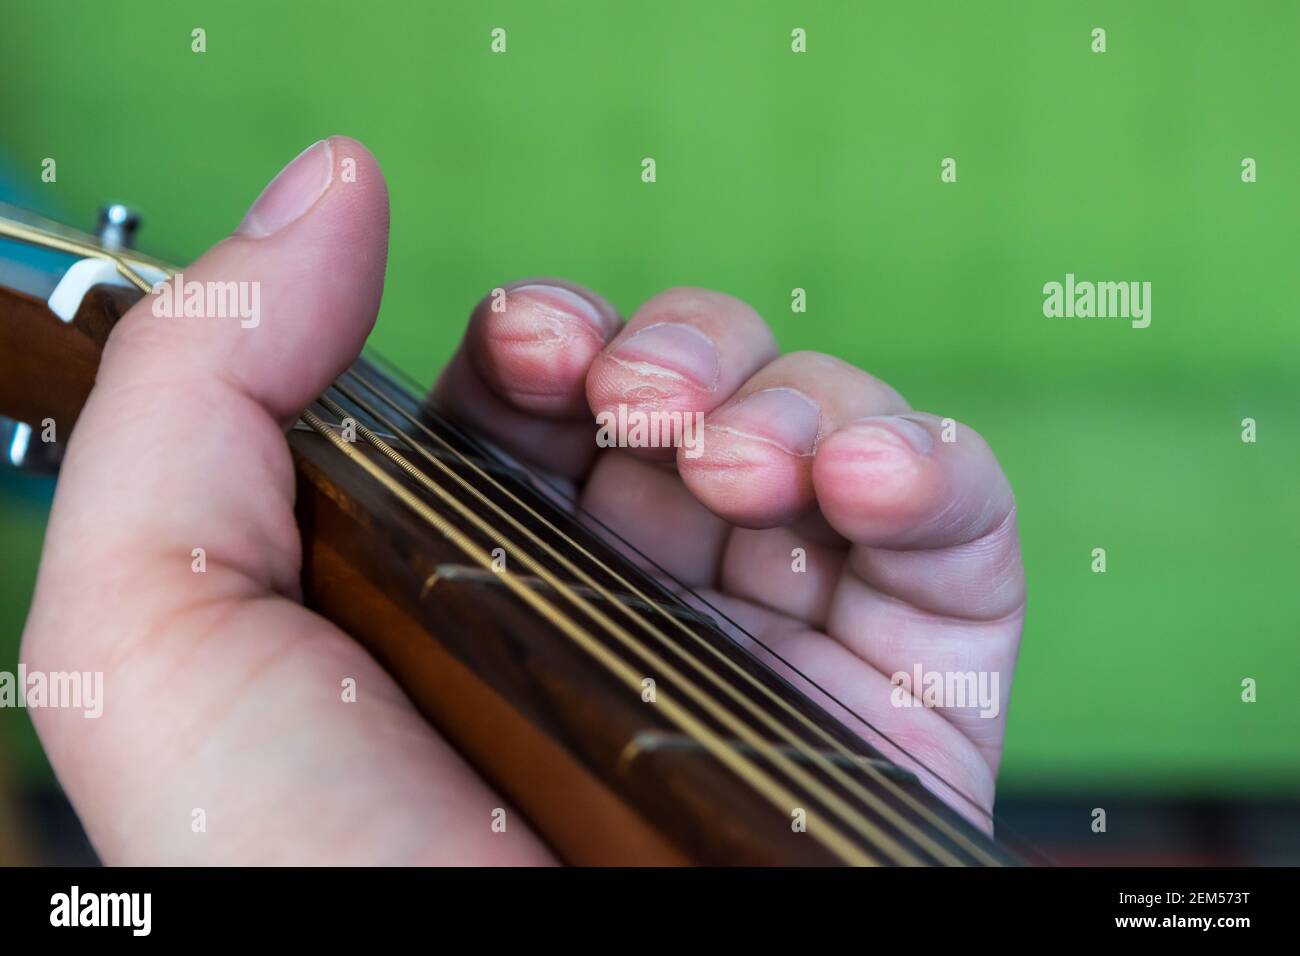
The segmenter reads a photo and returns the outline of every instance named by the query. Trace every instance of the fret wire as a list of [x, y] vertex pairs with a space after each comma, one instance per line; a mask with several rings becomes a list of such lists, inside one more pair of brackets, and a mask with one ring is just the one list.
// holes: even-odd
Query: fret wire
[[[444, 447], [461, 457], [463, 461], [574, 548], [607, 573], [623, 587], [657, 610], [680, 630], [729, 666], [842, 754], [856, 756], [843, 744], [666, 610], [616, 571], [605, 564], [507, 489], [482, 472], [466, 457], [395, 403], [388, 399], [389, 405]], [[958, 866], [960, 861], [833, 764], [821, 757], [820, 764], [839, 782], [940, 860]], [[976, 858], [992, 865], [1000, 865], [1001, 861], [925, 805], [911, 798], [904, 789], [869, 765], [865, 771], [885, 789], [948, 835]], [[741, 698], [734, 689], [696, 659], [684, 654], [699, 670], [758, 715], [761, 720], [791, 743], [799, 743], [790, 731], [747, 698]], [[391, 432], [406, 438], [407, 444], [429, 457], [429, 452], [410, 440], [398, 425], [380, 414], [337, 381], [333, 386]], [[448, 469], [449, 473], [541, 546], [547, 547], [506, 512]], [[590, 586], [595, 586], [595, 581], [574, 566], [560, 552], [550, 549], [564, 566]], [[382, 401], [386, 398], [362, 378], [349, 371], [346, 376], [359, 382]], [[642, 619], [642, 624], [666, 644], [673, 646], [665, 634]], [[624, 609], [627, 616], [635, 616], [631, 609]]]
[[[494, 559], [463, 532], [362, 454], [312, 411], [306, 409], [301, 417], [331, 444], [383, 485], [401, 501], [470, 557], [485, 568], [491, 568]], [[720, 738], [694, 715], [661, 692], [656, 701], [666, 716], [709, 749], [711, 753], [784, 813], [798, 805], [795, 796]], [[569, 637], [634, 691], [641, 689], [641, 675], [615, 653], [526, 585], [518, 581], [512, 572], [504, 568], [499, 573], [506, 584], [517, 596]], [[860, 865], [877, 865], [877, 861], [839, 833], [833, 826], [809, 828], [809, 833], [847, 862]], [[520, 552], [519, 557], [528, 565], [527, 556]]]
[[[404, 458], [366, 426], [358, 422], [357, 430], [366, 440], [418, 482], [426, 487], [499, 545], [515, 551], [520, 561], [622, 644], [636, 653], [659, 674], [665, 676], [713, 718], [756, 749], [789, 778], [798, 782], [869, 841], [886, 850], [898, 862], [908, 865], [921, 865], [921, 861], [836, 795], [743, 724], [733, 714], [696, 686], [688, 677], [549, 572], [533, 557]], [[435, 458], [430, 458], [437, 466], [459, 481], [473, 494], [491, 507], [495, 507], [492, 502]], [[317, 400], [339, 418], [346, 417], [347, 411], [326, 396]], [[497, 508], [498, 512], [526, 534], [531, 534], [509, 515]], [[732, 688], [719, 684], [740, 700]], [[718, 683], [712, 672], [701, 670], [711, 677]], [[552, 555], [563, 562], [562, 556]]]
[[[530, 476], [563, 501], [574, 506], [583, 516], [596, 523], [603, 532], [629, 548], [667, 578], [768, 653], [896, 751], [924, 770], [959, 797], [977, 813], [1007, 830], [1012, 829], [964, 791], [954, 785], [808, 675], [741, 625], [723, 610], [688, 586], [603, 521], [581, 507], [570, 493], [538, 474]], [[991, 864], [999, 866], [1003, 863], [925, 806], [901, 790], [892, 789], [904, 803], [915, 804], [915, 810]], [[483, 445], [453, 421], [426, 403], [422, 409], [435, 417], [439, 425], [452, 431], [462, 440], [483, 450]], [[390, 399], [385, 400], [432, 438], [455, 451], [452, 445]], [[794, 710], [796, 716], [808, 722], [813, 729], [837, 747], [843, 746], [805, 716]], [[376, 395], [385, 396], [350, 369], [347, 374], [358, 380]], [[788, 710], [793, 710], [783, 699], [774, 695], [774, 699]], [[1035, 853], [1047, 861], [1046, 855], [1033, 847]], [[673, 595], [684, 607], [692, 606]], [[571, 541], [578, 550], [587, 553], [580, 545]], [[520, 501], [504, 487], [503, 492]], [[562, 531], [555, 529], [563, 537], [568, 538]], [[525, 503], [519, 502], [525, 508], [532, 511]], [[588, 553], [591, 559], [600, 562]]]

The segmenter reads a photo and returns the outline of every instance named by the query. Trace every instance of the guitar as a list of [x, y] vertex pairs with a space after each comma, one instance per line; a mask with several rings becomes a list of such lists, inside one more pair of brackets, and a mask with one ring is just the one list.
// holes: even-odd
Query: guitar
[[[303, 546], [303, 602], [353, 636], [390, 672], [418, 708], [498, 792], [513, 802], [561, 859], [578, 864], [1005, 865], [1017, 858], [899, 765], [919, 762], [847, 708], [837, 718], [732, 639], [740, 627], [710, 603], [628, 557], [635, 549], [578, 508], [567, 491], [523, 467], [435, 407], [382, 361], [364, 356], [312, 403], [287, 433], [297, 477], [296, 514]], [[96, 237], [0, 207], [0, 413], [10, 419], [9, 455], [15, 464], [52, 471], [93, 384], [99, 355], [121, 314], [176, 270], [129, 248], [130, 215], [112, 206]], [[55, 422], [60, 441], [40, 442], [42, 425]]]

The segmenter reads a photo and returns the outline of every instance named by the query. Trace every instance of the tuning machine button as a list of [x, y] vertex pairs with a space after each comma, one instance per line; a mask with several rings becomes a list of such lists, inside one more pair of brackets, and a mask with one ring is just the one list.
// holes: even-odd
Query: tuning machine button
[[132, 248], [135, 234], [141, 223], [140, 216], [123, 203], [112, 203], [101, 207], [99, 211], [97, 233], [101, 244], [106, 250], [115, 251]]
[[0, 454], [5, 465], [26, 472], [45, 475], [57, 474], [63, 455], [62, 443], [42, 441], [40, 432], [24, 422], [0, 416]]

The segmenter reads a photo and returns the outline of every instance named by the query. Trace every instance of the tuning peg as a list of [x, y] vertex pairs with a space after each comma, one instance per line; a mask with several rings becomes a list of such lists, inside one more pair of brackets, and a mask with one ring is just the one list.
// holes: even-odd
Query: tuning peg
[[52, 475], [58, 472], [63, 454], [62, 444], [55, 442], [43, 442], [27, 423], [0, 416], [0, 455], [4, 464], [22, 471], [37, 474]]
[[100, 207], [97, 231], [101, 246], [110, 251], [133, 248], [134, 235], [141, 223], [140, 216], [123, 203], [113, 203]]

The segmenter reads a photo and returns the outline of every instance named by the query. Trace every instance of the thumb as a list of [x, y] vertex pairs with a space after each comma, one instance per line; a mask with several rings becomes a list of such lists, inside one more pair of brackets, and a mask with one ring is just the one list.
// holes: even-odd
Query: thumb
[[[318, 142], [301, 153], [262, 191], [236, 232], [127, 313], [110, 339], [101, 368], [101, 384], [114, 386], [123, 381], [176, 381], [178, 373], [198, 380], [219, 378], [286, 425], [356, 357], [373, 323], [382, 292], [388, 233], [387, 191], [377, 164], [364, 147], [351, 139], [336, 137]], [[203, 293], [199, 303], [206, 312], [218, 312], [238, 294], [239, 314], [188, 316], [195, 302], [189, 291]]]
[[[521, 826], [506, 843], [486, 827], [466, 826], [501, 802], [434, 732], [377, 663], [341, 631], [299, 605], [272, 595], [297, 593], [301, 545], [293, 513], [294, 471], [283, 427], [355, 357], [371, 324], [381, 295], [388, 208], [380, 172], [362, 146], [338, 137], [305, 152], [266, 189], [235, 234], [184, 271], [184, 309], [157, 307], [163, 293], [152, 294], [125, 315], [109, 337], [97, 382], [69, 440], [22, 652], [29, 673], [76, 673], [90, 680], [96, 711], [44, 706], [30, 712], [49, 759], [96, 848], [106, 862], [545, 861], [545, 849]], [[258, 321], [188, 314], [190, 283], [204, 295], [218, 285], [260, 290]], [[354, 704], [340, 705], [340, 678], [346, 675], [370, 689]], [[193, 813], [213, 822], [213, 839], [191, 826]], [[204, 548], [206, 573], [194, 573], [193, 550]]]
[[[386, 256], [388, 213], [386, 189], [375, 159], [354, 140], [335, 136], [306, 149], [265, 188], [237, 230], [167, 284], [184, 296], [156, 288], [121, 319], [106, 343], [97, 381], [72, 435], [57, 489], [24, 652], [33, 652], [48, 633], [93, 653], [95, 642], [121, 641], [113, 609], [138, 632], [190, 600], [297, 592], [301, 549], [293, 519], [294, 472], [282, 429], [355, 358], [374, 320], [381, 294]], [[234, 295], [246, 308], [222, 318], [209, 307]], [[192, 552], [201, 547], [213, 576], [192, 573]]]

